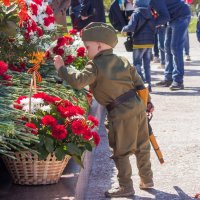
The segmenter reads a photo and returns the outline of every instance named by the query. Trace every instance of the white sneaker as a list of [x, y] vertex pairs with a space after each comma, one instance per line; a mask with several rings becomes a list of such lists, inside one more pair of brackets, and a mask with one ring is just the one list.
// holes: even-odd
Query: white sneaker
[[159, 57], [154, 57], [153, 62], [156, 63], [160, 63], [160, 61]]
[[186, 55], [185, 57], [185, 61], [191, 61], [191, 59], [189, 55]]

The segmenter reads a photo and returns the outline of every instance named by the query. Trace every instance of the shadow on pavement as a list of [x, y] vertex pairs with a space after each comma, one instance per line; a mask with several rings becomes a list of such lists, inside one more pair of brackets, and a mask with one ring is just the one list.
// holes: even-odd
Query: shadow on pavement
[[[125, 198], [128, 200], [156, 200], [154, 199], [161, 200], [191, 200], [195, 199], [195, 198], [188, 196], [180, 187], [176, 186], [174, 186], [174, 188], [177, 194], [172, 194], [164, 192], [159, 190], [153, 189], [146, 190], [146, 192], [147, 192], [155, 196], [156, 197], [151, 198], [147, 197], [143, 197], [135, 195], [134, 197]], [[120, 199], [119, 197], [118, 199]]]
[[170, 91], [170, 90], [166, 92], [167, 91], [155, 91], [154, 93], [154, 88], [152, 94], [156, 95], [160, 95], [173, 96], [200, 96], [200, 87], [185, 87], [185, 89], [183, 90], [174, 91]]

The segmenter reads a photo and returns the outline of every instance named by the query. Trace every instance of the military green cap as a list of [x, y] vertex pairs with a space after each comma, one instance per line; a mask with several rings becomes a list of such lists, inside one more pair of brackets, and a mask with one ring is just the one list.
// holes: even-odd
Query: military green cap
[[117, 34], [116, 33], [115, 29], [111, 26], [105, 23], [99, 22], [92, 22], [86, 26], [82, 31], [82, 40], [85, 41], [92, 41], [101, 42], [106, 44], [114, 48], [118, 42]]

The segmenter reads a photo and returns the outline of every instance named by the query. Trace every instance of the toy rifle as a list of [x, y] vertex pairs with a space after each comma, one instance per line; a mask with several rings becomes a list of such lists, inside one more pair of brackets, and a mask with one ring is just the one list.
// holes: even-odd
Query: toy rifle
[[149, 114], [148, 117], [148, 122], [149, 134], [149, 138], [152, 146], [158, 158], [160, 163], [163, 164], [164, 162], [163, 156], [161, 151], [156, 140], [155, 136], [154, 136], [152, 128], [150, 124], [150, 120], [151, 120], [153, 115], [151, 114]]
[[[164, 162], [163, 156], [157, 142], [152, 130], [152, 128], [150, 124], [150, 120], [151, 120], [153, 116], [152, 113], [149, 113], [147, 114], [148, 118], [148, 122], [149, 134], [149, 138], [152, 146], [158, 158], [160, 163], [163, 164]], [[144, 103], [147, 107], [148, 97], [149, 95], [148, 88], [147, 87], [137, 90], [137, 92], [139, 96], [144, 102]]]

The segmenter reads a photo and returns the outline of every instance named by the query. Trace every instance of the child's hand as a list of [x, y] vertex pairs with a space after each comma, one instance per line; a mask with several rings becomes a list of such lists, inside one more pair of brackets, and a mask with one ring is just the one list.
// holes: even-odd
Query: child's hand
[[147, 115], [149, 113], [153, 113], [154, 109], [154, 105], [150, 102], [148, 102], [147, 105], [147, 111], [146, 109]]
[[61, 56], [57, 55], [54, 57], [54, 64], [57, 71], [61, 68], [60, 67], [64, 66], [64, 62]]

